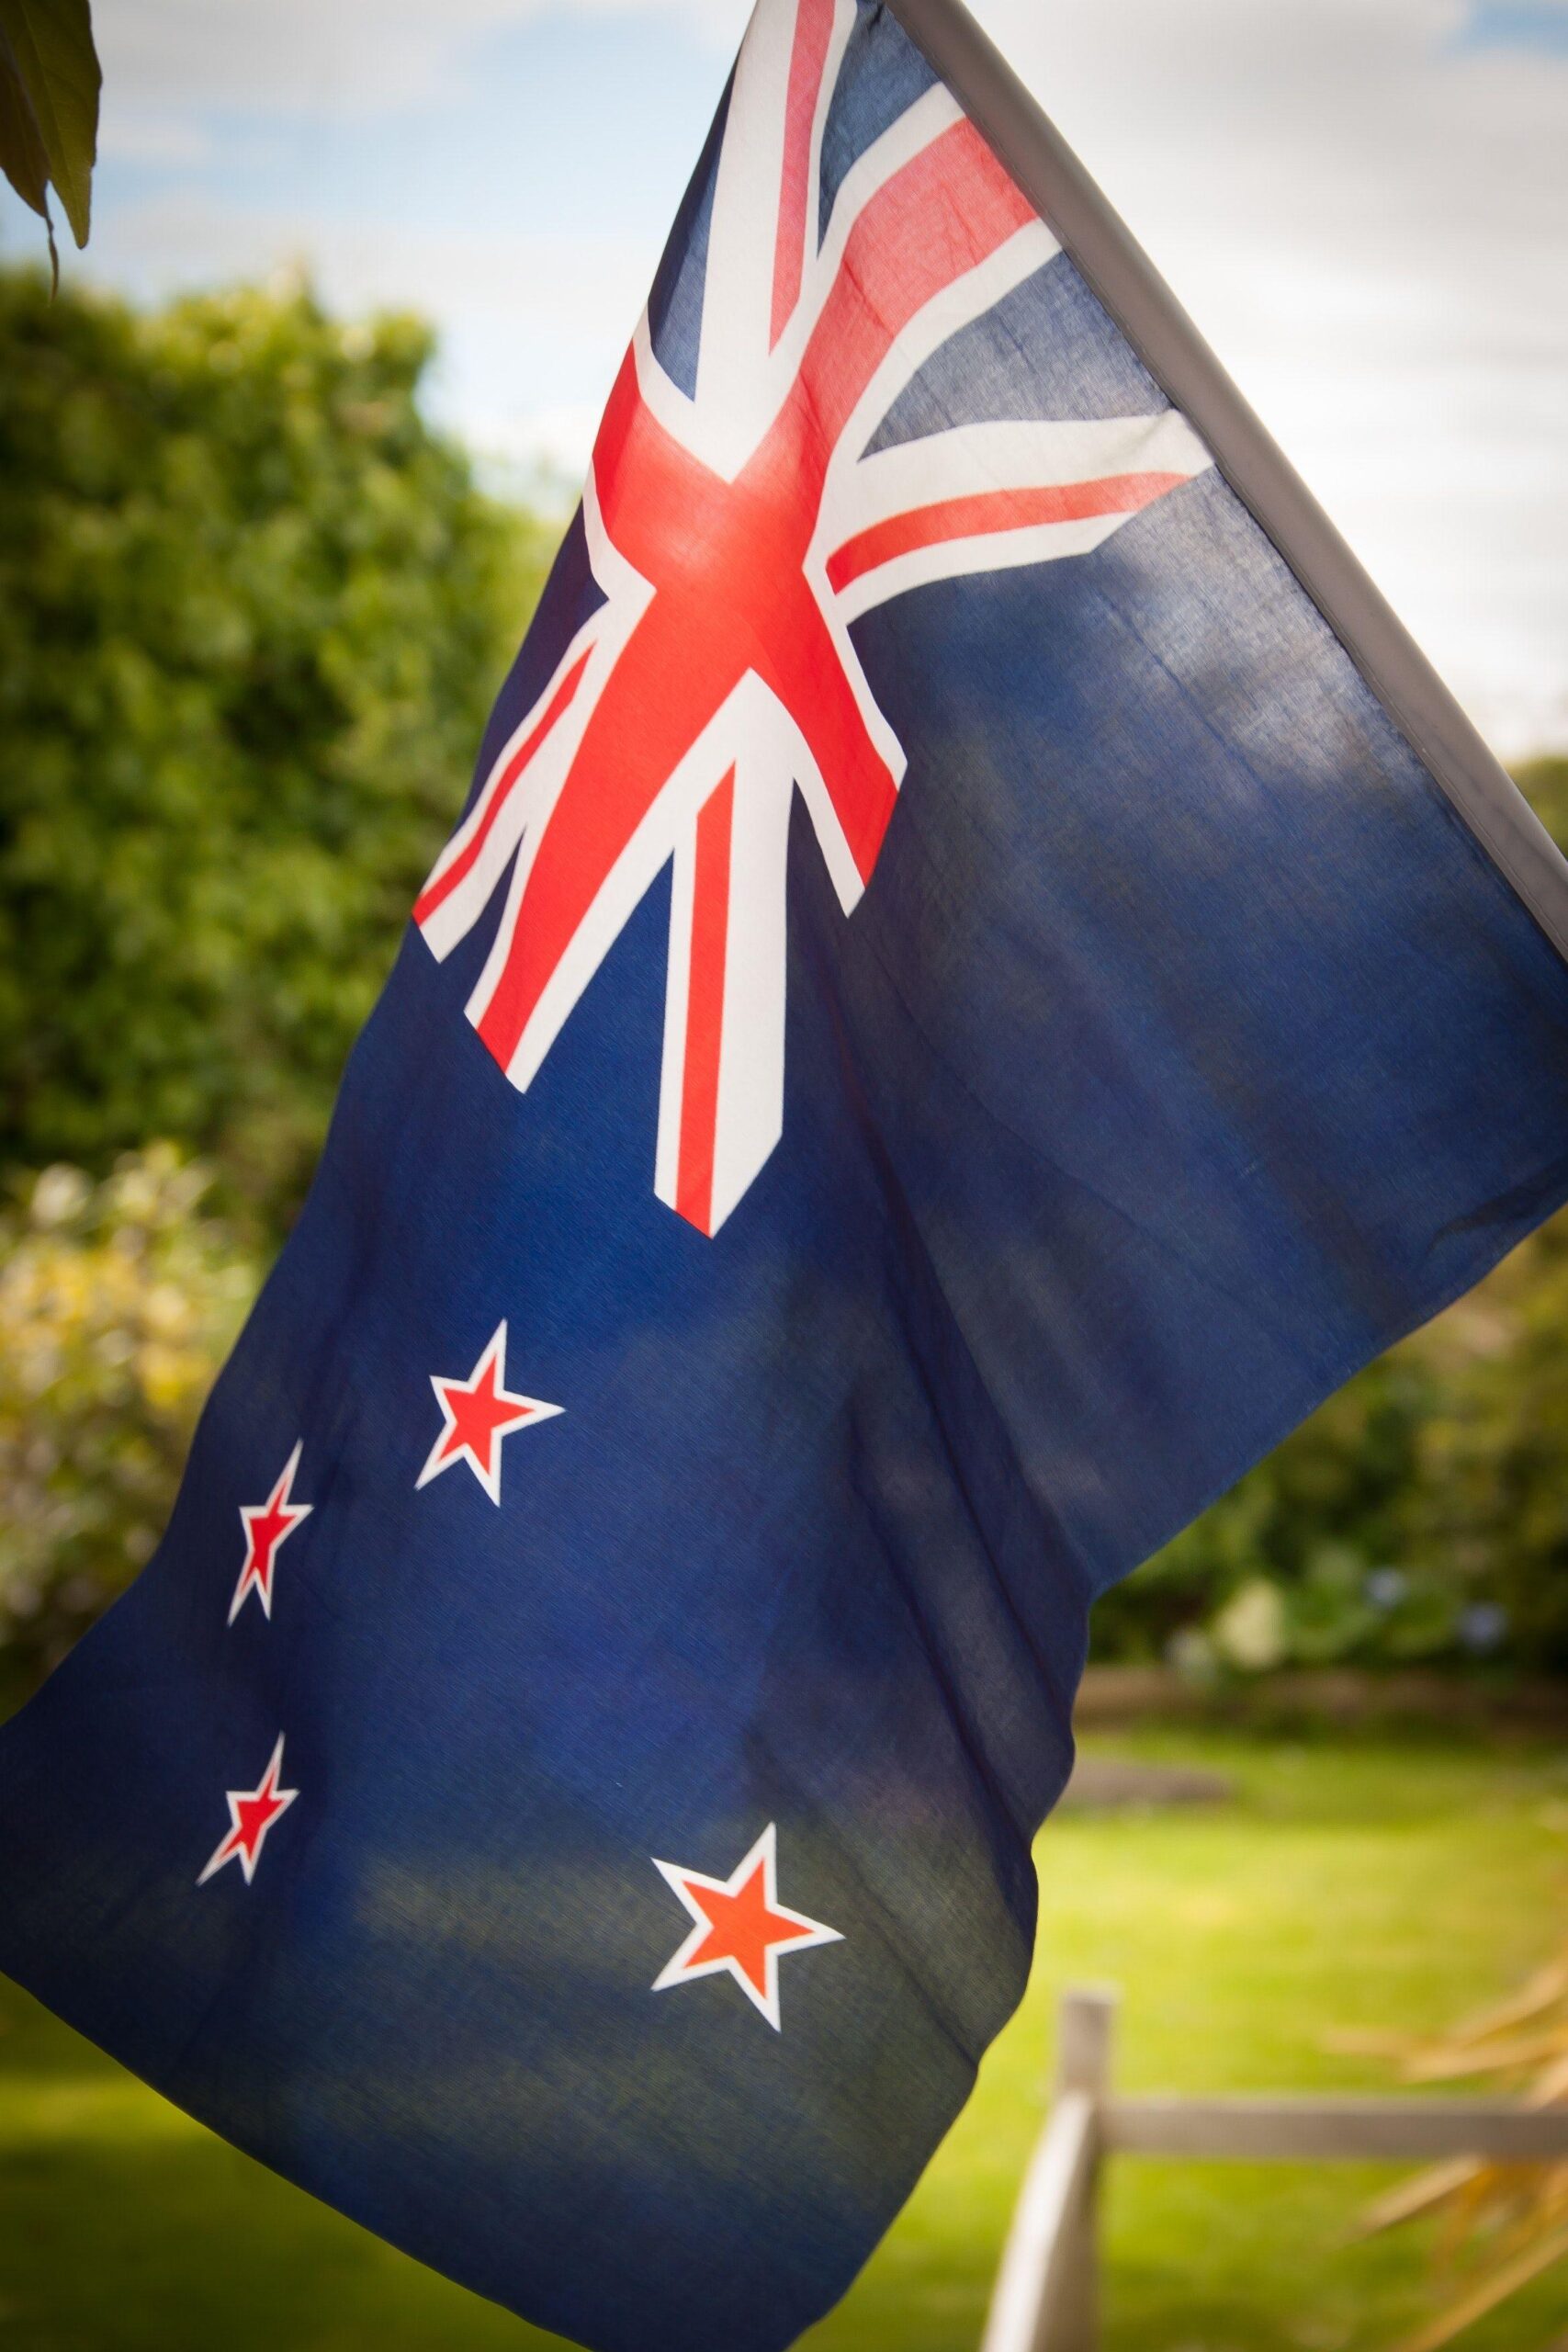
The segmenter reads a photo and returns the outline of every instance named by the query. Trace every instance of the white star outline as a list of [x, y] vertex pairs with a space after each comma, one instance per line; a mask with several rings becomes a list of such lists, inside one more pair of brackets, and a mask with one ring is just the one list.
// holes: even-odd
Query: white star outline
[[[505, 1385], [505, 1355], [508, 1329], [507, 1318], [502, 1318], [467, 1379], [430, 1374], [431, 1387], [443, 1412], [443, 1426], [414, 1484], [417, 1492], [444, 1472], [466, 1460], [492, 1503], [500, 1507], [502, 1452], [504, 1439], [518, 1429], [561, 1415], [565, 1408], [509, 1390]], [[496, 1423], [491, 1432], [491, 1460], [487, 1464], [466, 1439], [453, 1452], [446, 1453], [446, 1442], [458, 1423], [445, 1391], [459, 1387], [472, 1394], [492, 1364], [495, 1371], [495, 1399], [513, 1408], [512, 1419]]]
[[[782, 2031], [778, 1973], [781, 1952], [792, 1955], [843, 1940], [842, 1933], [779, 1902], [776, 1886], [776, 1825], [770, 1823], [728, 1879], [719, 1879], [652, 1857], [655, 1865], [694, 1923], [689, 1935], [653, 1983], [651, 1990], [658, 1992], [706, 1976], [727, 1972], [775, 2031]], [[750, 1877], [761, 1859], [765, 1908], [804, 1932], [784, 1943], [768, 1943], [764, 1955], [765, 1991], [761, 1994], [731, 1955], [698, 1962], [694, 1956], [713, 1929], [714, 1922], [687, 1890], [694, 1886], [733, 1898]]]
[[[228, 1623], [232, 1626], [251, 1591], [254, 1591], [266, 1618], [270, 1621], [273, 1575], [279, 1552], [314, 1509], [313, 1505], [293, 1501], [293, 1482], [301, 1460], [303, 1439], [298, 1440], [270, 1495], [260, 1504], [238, 1507], [246, 1540], [246, 1553], [229, 1611]], [[253, 1522], [280, 1507], [296, 1515], [272, 1543], [265, 1578], [256, 1574], [254, 1557]]]
[[[263, 1847], [272, 1828], [299, 1795], [298, 1790], [285, 1790], [279, 1785], [284, 1748], [284, 1734], [280, 1732], [262, 1779], [254, 1789], [225, 1792], [231, 1824], [197, 1878], [197, 1885], [203, 1885], [231, 1860], [239, 1860], [245, 1883], [251, 1885]], [[243, 1843], [232, 1843], [241, 1827], [240, 1804], [246, 1800], [254, 1801], [268, 1788], [277, 1802], [277, 1810], [258, 1829], [253, 1851], [247, 1851]]]

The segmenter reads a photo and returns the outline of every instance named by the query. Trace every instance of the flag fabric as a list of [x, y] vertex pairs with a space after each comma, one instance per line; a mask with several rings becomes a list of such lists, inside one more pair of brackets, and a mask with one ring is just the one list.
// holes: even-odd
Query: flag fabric
[[604, 415], [585, 491], [380, 1004], [352, 1057], [315, 1188], [203, 1418], [169, 1532], [153, 1562], [0, 1738], [0, 1965], [174, 2099], [288, 2176], [454, 2278], [602, 2352], [775, 2352], [840, 2295], [907, 2196], [1025, 1984], [1035, 1915], [1032, 1837], [1066, 1780], [1089, 1608], [1367, 1359], [1462, 1291], [1568, 1193], [1568, 890], [1561, 865], [1356, 573], [1289, 513], [1297, 495], [1138, 258], [948, 1], [761, 0]]

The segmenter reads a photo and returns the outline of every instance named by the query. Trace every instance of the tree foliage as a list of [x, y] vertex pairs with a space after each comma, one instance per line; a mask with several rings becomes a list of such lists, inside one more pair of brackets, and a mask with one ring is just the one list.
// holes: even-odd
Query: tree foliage
[[311, 1168], [344, 1057], [380, 985], [414, 892], [457, 808], [489, 704], [537, 588], [537, 537], [477, 489], [467, 458], [426, 424], [415, 398], [433, 346], [426, 328], [407, 317], [334, 322], [300, 287], [208, 295], [149, 313], [74, 293], [51, 305], [39, 277], [0, 274], [0, 729], [6, 767], [0, 873], [0, 1161], [34, 1167], [64, 1159], [102, 1175], [120, 1152], [165, 1136], [212, 1158], [225, 1194], [276, 1232]]

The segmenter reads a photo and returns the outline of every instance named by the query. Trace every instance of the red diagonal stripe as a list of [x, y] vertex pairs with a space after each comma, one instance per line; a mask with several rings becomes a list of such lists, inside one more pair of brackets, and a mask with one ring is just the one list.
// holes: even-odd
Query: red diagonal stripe
[[787, 91], [779, 220], [776, 233], [770, 347], [776, 345], [799, 300], [807, 237], [816, 226], [807, 219], [813, 127], [832, 30], [834, 0], [799, 0]]
[[828, 579], [835, 591], [900, 556], [943, 542], [1108, 514], [1136, 512], [1188, 479], [1180, 474], [1150, 471], [1069, 484], [976, 492], [939, 502], [889, 517], [852, 537], [828, 560]]
[[735, 772], [732, 767], [702, 808], [696, 824], [693, 904], [675, 1207], [680, 1215], [705, 1233], [711, 1232], [712, 1208], [730, 894], [730, 865]]
[[499, 778], [482, 819], [458, 856], [427, 884], [413, 910], [415, 922], [421, 922], [440, 905], [473, 866], [515, 782], [575, 695], [590, 656], [586, 650], [558, 686], [539, 721], [512, 754]]
[[793, 399], [806, 413], [807, 441], [824, 464], [872, 377], [904, 329], [927, 302], [981, 263], [1037, 215], [971, 123], [961, 119], [912, 157], [869, 199], [850, 233], [835, 281], [809, 339]]

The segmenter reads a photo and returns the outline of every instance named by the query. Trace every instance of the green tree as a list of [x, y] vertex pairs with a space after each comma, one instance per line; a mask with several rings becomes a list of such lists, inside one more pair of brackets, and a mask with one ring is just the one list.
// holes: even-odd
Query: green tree
[[[1147, 1657], [1168, 1651], [1249, 1668], [1368, 1659], [1402, 1663], [1451, 1653], [1461, 1646], [1460, 1617], [1468, 1596], [1450, 1577], [1411, 1561], [1408, 1520], [1413, 1487], [1421, 1474], [1424, 1436], [1441, 1391], [1416, 1342], [1407, 1342], [1358, 1376], [1123, 1586], [1107, 1595], [1096, 1611], [1096, 1646], [1099, 1656]], [[1202, 1645], [1181, 1638], [1204, 1628]]]
[[337, 323], [301, 288], [227, 291], [143, 312], [73, 291], [52, 303], [39, 275], [0, 274], [0, 731], [6, 774], [0, 824], [0, 1161], [34, 1167], [66, 1159], [101, 1176], [121, 1151], [164, 1136], [212, 1158], [226, 1198], [274, 1234], [291, 1214], [314, 1160], [344, 1058], [383, 979], [417, 885], [455, 816], [490, 703], [536, 595], [544, 555], [536, 530], [479, 492], [465, 456], [429, 428], [416, 400], [432, 338], [408, 317]]

